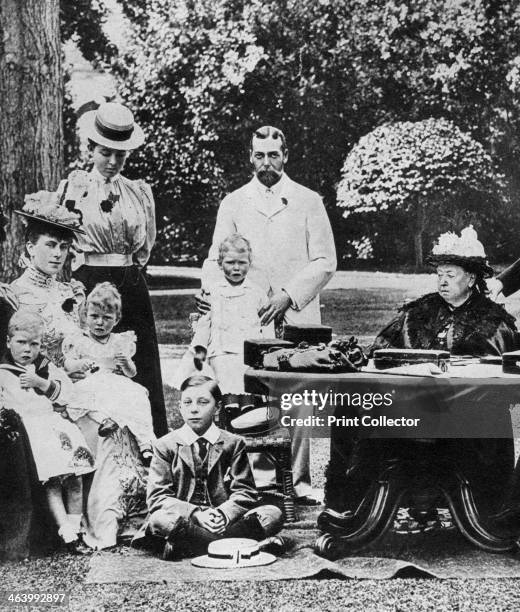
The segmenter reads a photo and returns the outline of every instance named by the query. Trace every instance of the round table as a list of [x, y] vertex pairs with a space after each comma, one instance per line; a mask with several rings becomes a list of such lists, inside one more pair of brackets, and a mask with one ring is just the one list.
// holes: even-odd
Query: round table
[[389, 371], [368, 371], [351, 374], [322, 374], [257, 370], [249, 369], [245, 375], [246, 391], [278, 398], [282, 409], [282, 424], [287, 424], [287, 419], [302, 427], [309, 437], [331, 437], [331, 455], [325, 491], [326, 508], [319, 517], [318, 525], [324, 533], [315, 544], [318, 552], [329, 557], [359, 550], [383, 535], [392, 524], [399, 506], [405, 501], [415, 507], [419, 516], [426, 516], [432, 504], [444, 497], [460, 532], [476, 546], [492, 552], [502, 552], [516, 548], [515, 538], [494, 533], [487, 516], [497, 510], [514, 468], [514, 449], [511, 410], [520, 407], [520, 377], [502, 373], [501, 366], [472, 363], [451, 368], [448, 373], [437, 376], [415, 375], [413, 367], [397, 374]]

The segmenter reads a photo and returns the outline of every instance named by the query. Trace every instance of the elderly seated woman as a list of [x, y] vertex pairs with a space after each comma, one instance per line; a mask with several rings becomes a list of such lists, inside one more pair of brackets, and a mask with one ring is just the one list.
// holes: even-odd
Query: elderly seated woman
[[[390, 348], [447, 350], [453, 355], [477, 356], [496, 355], [516, 349], [516, 331], [515, 320], [504, 308], [487, 298], [485, 278], [494, 273], [487, 263], [484, 248], [478, 239], [475, 230], [470, 226], [462, 231], [460, 237], [451, 232], [441, 235], [428, 261], [436, 268], [438, 290], [404, 305], [396, 318], [379, 333], [371, 349]], [[331, 460], [329, 465], [325, 496], [326, 505], [337, 511], [355, 510], [372, 480], [376, 477], [382, 461], [398, 450], [401, 440], [366, 440], [354, 444], [338, 439], [331, 439]], [[505, 492], [513, 467], [513, 440], [491, 439], [454, 439], [445, 441], [444, 452], [449, 453], [471, 483], [477, 502], [486, 514], [495, 510]]]
[[478, 241], [476, 233], [471, 226], [462, 231], [460, 239], [456, 234], [448, 233], [441, 236], [428, 261], [436, 267], [438, 291], [424, 296], [403, 306], [400, 315], [379, 333], [371, 350], [382, 348], [445, 349], [456, 355], [499, 355], [515, 348], [515, 320], [504, 308], [487, 297], [485, 277], [492, 276], [493, 270], [487, 265], [483, 245]]

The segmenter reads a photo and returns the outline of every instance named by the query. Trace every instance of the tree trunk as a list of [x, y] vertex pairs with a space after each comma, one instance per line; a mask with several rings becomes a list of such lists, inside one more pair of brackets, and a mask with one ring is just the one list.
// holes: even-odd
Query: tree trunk
[[6, 243], [0, 244], [0, 280], [9, 281], [20, 274], [17, 263], [20, 254], [23, 250], [23, 227], [19, 216], [13, 214], [13, 210], [23, 207], [24, 195], [43, 189], [52, 190], [56, 188], [62, 175], [62, 92], [61, 49], [59, 25], [59, 0], [0, 0], [0, 205], [8, 220]]
[[415, 264], [415, 267], [418, 272], [423, 267], [423, 234], [425, 227], [425, 203], [423, 199], [419, 198], [416, 204], [415, 233], [414, 231]]

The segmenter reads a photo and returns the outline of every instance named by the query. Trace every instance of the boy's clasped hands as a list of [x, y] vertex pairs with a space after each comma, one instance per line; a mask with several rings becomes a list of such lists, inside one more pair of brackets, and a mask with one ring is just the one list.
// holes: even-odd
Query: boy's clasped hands
[[225, 531], [226, 521], [223, 514], [218, 509], [212, 508], [208, 508], [204, 510], [198, 508], [191, 516], [192, 520], [201, 527], [212, 533], [219, 535]]

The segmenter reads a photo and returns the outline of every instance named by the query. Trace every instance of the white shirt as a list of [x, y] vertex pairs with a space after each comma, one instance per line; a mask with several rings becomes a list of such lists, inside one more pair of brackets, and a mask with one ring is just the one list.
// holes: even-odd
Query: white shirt
[[266, 186], [260, 182], [256, 175], [253, 178], [253, 182], [261, 198], [260, 202], [263, 204], [263, 212], [269, 217], [273, 215], [279, 208], [280, 204], [282, 201], [282, 194], [287, 187], [287, 178], [284, 172], [279, 181], [271, 187]]
[[[57, 191], [62, 193], [67, 183], [67, 196], [75, 200], [77, 209], [82, 213], [82, 228], [86, 233], [77, 235], [78, 251], [87, 254], [107, 254], [130, 255], [141, 267], [146, 264], [155, 241], [156, 230], [155, 223], [155, 206], [151, 188], [142, 180], [132, 181], [119, 174], [109, 179], [101, 175], [94, 167], [89, 173], [76, 171], [69, 183], [62, 181]], [[78, 256], [75, 268], [83, 264], [83, 258]]]
[[200, 436], [195, 433], [186, 423], [179, 429], [175, 432], [185, 445], [190, 446], [194, 444], [199, 438], [205, 439], [209, 444], [214, 445], [217, 441], [220, 435], [220, 431], [216, 425], [213, 422], [208, 429], [204, 434]]

